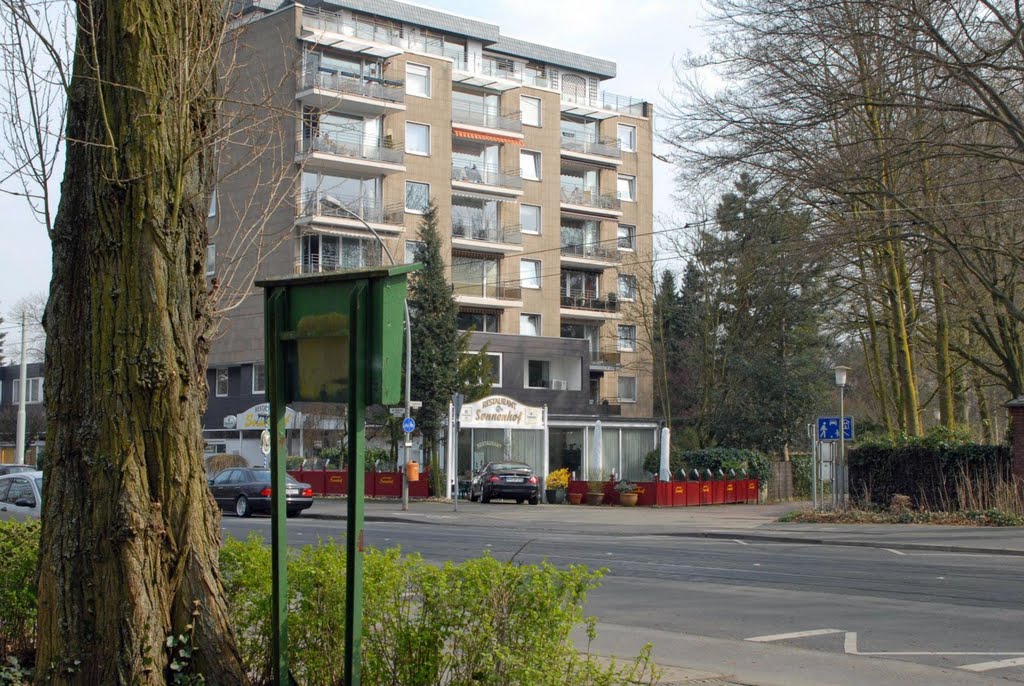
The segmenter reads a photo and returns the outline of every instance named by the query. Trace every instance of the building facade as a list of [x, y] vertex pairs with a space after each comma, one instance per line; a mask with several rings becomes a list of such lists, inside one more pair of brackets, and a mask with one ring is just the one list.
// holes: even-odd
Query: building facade
[[[226, 144], [221, 157], [221, 177], [211, 205], [209, 274], [235, 303], [219, 329], [210, 357], [210, 408], [204, 420], [209, 440], [231, 442], [238, 416], [263, 396], [261, 295], [245, 291], [253, 277], [323, 271], [415, 260], [418, 226], [428, 202], [435, 204], [459, 311], [459, 328], [474, 329], [473, 346], [487, 345], [494, 364], [494, 392], [548, 410], [550, 467], [570, 466], [586, 475], [591, 429], [601, 419], [608, 469], [635, 476], [641, 455], [655, 446], [651, 357], [643, 323], [652, 288], [652, 108], [646, 101], [604, 93], [602, 83], [616, 75], [614, 62], [504, 36], [497, 25], [390, 0], [354, 0], [306, 5], [267, 0], [245, 2], [232, 55], [230, 89], [263, 111], [278, 113], [253, 123], [252, 145]], [[462, 436], [461, 469], [497, 456], [518, 457], [508, 441], [489, 435], [480, 441]]]
[[[20, 364], [0, 366], [0, 464], [10, 464], [16, 462], [17, 420], [20, 392]], [[26, 390], [25, 394], [26, 424], [26, 448], [25, 461], [30, 464], [36, 464], [36, 455], [42, 448], [45, 441], [46, 422], [43, 368], [42, 363], [27, 363], [26, 368]]]

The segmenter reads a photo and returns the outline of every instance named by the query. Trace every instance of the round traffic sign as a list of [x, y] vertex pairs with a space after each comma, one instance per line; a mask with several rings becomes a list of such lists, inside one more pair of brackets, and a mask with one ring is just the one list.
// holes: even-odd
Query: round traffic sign
[[402, 423], [402, 427], [403, 431], [407, 433], [411, 433], [415, 430], [416, 426], [415, 420], [411, 417], [406, 417]]

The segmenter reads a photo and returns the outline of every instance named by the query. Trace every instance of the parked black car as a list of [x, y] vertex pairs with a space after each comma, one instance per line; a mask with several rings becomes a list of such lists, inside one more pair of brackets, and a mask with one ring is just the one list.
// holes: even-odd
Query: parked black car
[[492, 499], [514, 499], [519, 503], [526, 501], [535, 506], [539, 501], [539, 481], [528, 464], [516, 462], [497, 462], [488, 464], [473, 478], [470, 488], [470, 500], [487, 503]]
[[[271, 471], [264, 469], [240, 468], [230, 468], [222, 471], [208, 481], [210, 490], [218, 504], [224, 511], [233, 511], [238, 517], [249, 517], [253, 512], [271, 513]], [[286, 482], [286, 512], [289, 517], [298, 516], [302, 510], [308, 509], [313, 504], [313, 491], [311, 485], [299, 482], [289, 475]]]

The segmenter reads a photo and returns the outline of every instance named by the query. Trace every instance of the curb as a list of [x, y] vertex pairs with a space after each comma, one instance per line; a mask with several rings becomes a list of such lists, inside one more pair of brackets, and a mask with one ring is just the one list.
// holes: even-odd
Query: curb
[[1024, 550], [1019, 550], [919, 543], [882, 542], [857, 540], [833, 540], [799, 536], [751, 534], [740, 531], [735, 533], [721, 532], [679, 532], [650, 534], [671, 537], [740, 540], [774, 543], [825, 545], [849, 547], [923, 551], [995, 555], [1024, 557]]

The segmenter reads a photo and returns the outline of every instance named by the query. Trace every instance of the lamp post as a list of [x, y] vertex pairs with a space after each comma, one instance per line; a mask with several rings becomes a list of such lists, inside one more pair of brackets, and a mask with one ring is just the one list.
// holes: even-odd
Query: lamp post
[[841, 365], [834, 366], [835, 383], [839, 388], [839, 456], [837, 462], [838, 482], [839, 486], [836, 490], [836, 503], [845, 504], [848, 498], [847, 481], [847, 469], [845, 457], [845, 423], [844, 392], [846, 384], [847, 373], [851, 368]]

